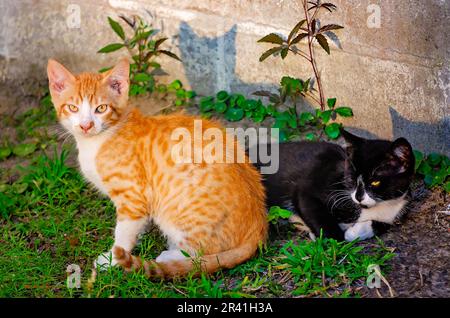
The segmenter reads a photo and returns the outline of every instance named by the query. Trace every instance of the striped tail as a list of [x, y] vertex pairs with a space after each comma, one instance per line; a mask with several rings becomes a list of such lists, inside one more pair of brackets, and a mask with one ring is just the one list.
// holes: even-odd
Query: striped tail
[[118, 264], [123, 267], [125, 271], [139, 271], [143, 269], [148, 278], [156, 277], [165, 279], [185, 276], [192, 271], [196, 277], [202, 272], [212, 273], [222, 269], [230, 269], [253, 257], [259, 247], [259, 242], [252, 243], [246, 243], [241, 245], [236, 248], [216, 254], [202, 256], [197, 262], [189, 257], [184, 260], [176, 260], [164, 262], [157, 262], [153, 260], [147, 261], [141, 259], [140, 257], [131, 255], [131, 253], [118, 246], [113, 247], [113, 254]]

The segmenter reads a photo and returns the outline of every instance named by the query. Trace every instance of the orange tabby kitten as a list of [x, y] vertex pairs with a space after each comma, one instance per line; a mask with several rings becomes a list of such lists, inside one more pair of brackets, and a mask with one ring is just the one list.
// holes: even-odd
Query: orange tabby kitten
[[[79, 153], [78, 158], [82, 174], [102, 192], [110, 197], [118, 211], [114, 245], [111, 251], [99, 256], [95, 265], [121, 265], [127, 270], [135, 270], [143, 267], [148, 276], [172, 277], [185, 275], [194, 269], [192, 260], [184, 255], [183, 250], [192, 255], [201, 256], [200, 269], [211, 273], [222, 268], [231, 268], [251, 258], [257, 250], [259, 244], [265, 241], [267, 232], [264, 191], [259, 173], [248, 163], [215, 163], [175, 163], [170, 155], [176, 142], [170, 137], [176, 128], [184, 127], [193, 133], [195, 117], [180, 114], [167, 116], [144, 117], [139, 110], [127, 105], [129, 84], [129, 63], [124, 59], [108, 72], [101, 74], [85, 73], [74, 76], [64, 66], [53, 60], [49, 60], [47, 68], [51, 95], [60, 122], [75, 138]], [[154, 222], [168, 239], [168, 249], [160, 254], [155, 261], [144, 262], [130, 253], [137, 243], [138, 235], [143, 232], [150, 221]], [[202, 131], [212, 127], [223, 129], [212, 121], [202, 120]], [[224, 152], [228, 153], [239, 148], [234, 138], [232, 144], [225, 146]]]

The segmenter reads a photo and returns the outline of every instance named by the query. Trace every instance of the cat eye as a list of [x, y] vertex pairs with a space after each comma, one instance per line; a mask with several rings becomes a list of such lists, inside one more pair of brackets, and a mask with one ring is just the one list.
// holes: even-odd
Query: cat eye
[[70, 111], [76, 113], [74, 112], [78, 112], [78, 107], [74, 105], [70, 104], [67, 105], [67, 106]]
[[371, 186], [376, 187], [378, 187], [379, 186], [381, 182], [379, 181], [373, 181], [372, 183], [371, 181]]
[[98, 113], [103, 113], [107, 110], [108, 106], [105, 104], [101, 104], [103, 105], [99, 105], [96, 109], [95, 112]]

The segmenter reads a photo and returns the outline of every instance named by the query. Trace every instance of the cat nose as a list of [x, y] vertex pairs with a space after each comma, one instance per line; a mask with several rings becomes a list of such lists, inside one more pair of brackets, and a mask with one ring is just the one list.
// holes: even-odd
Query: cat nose
[[80, 122], [80, 128], [84, 131], [82, 132], [87, 133], [94, 125], [93, 121], [90, 121], [90, 122], [82, 124]]

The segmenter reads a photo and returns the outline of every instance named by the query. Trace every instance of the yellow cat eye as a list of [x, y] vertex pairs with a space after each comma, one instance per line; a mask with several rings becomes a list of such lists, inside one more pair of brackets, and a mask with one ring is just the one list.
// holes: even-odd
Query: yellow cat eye
[[67, 106], [71, 112], [78, 112], [78, 107], [74, 105], [70, 104], [67, 105]]
[[371, 182], [371, 185], [374, 187], [378, 187], [379, 186], [381, 182], [379, 181], [375, 181]]
[[103, 105], [99, 105], [96, 109], [96, 112], [99, 113], [103, 113], [107, 110], [108, 106], [105, 104], [101, 104]]

